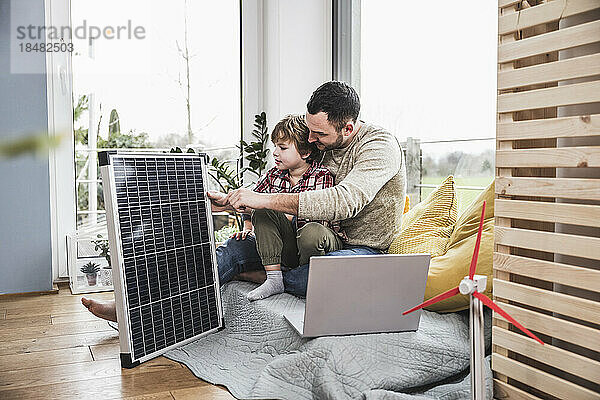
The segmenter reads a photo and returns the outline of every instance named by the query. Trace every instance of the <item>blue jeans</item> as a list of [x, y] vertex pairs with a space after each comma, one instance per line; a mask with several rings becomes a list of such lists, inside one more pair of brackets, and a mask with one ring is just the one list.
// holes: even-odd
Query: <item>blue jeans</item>
[[[260, 271], [264, 270], [261, 260], [256, 248], [256, 239], [252, 236], [248, 235], [245, 240], [228, 239], [225, 243], [217, 248], [216, 253], [220, 284], [222, 285], [230, 281], [237, 275], [242, 272], [255, 271]], [[307, 288], [308, 278], [309, 264], [305, 264], [291, 270], [283, 271], [283, 275], [285, 291], [299, 297], [305, 297]], [[380, 250], [375, 249], [365, 246], [351, 246], [347, 245], [342, 249], [328, 253], [326, 256], [344, 256], [359, 255], [382, 254]]]

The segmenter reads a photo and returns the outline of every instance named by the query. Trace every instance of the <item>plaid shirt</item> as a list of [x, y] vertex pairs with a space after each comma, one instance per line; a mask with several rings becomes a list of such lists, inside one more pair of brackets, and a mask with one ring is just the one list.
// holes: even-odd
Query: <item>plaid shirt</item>
[[[252, 191], [263, 193], [297, 193], [305, 191], [324, 189], [334, 186], [334, 177], [328, 169], [324, 167], [317, 161], [313, 161], [310, 167], [304, 173], [296, 185], [292, 186], [292, 184], [288, 170], [280, 170], [274, 167], [265, 173], [259, 180]], [[332, 229], [344, 240], [345, 236], [341, 230], [338, 222], [320, 221], [313, 221], [320, 223]], [[297, 230], [307, 223], [312, 221], [310, 220], [296, 218]], [[244, 220], [249, 219], [249, 216], [245, 213]]]

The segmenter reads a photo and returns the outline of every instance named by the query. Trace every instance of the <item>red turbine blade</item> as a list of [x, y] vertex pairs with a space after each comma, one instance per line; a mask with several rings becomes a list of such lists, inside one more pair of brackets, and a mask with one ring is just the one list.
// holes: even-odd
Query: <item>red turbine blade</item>
[[469, 271], [469, 278], [472, 279], [475, 273], [478, 258], [483, 227], [484, 218], [486, 206], [486, 202], [484, 200], [482, 210], [476, 243]]
[[497, 312], [514, 325], [526, 334], [543, 345], [545, 343], [519, 323], [496, 304], [489, 299], [489, 298], [482, 294], [478, 292], [474, 292], [473, 295], [483, 302], [486, 305], [492, 309]]
[[405, 315], [412, 312], [424, 307], [425, 307], [443, 300], [453, 296], [457, 294], [459, 294], [459, 288], [457, 287], [446, 292], [436, 296], [435, 297], [420, 304], [420, 305], [416, 306], [409, 310], [402, 313], [404, 314], [401, 315]]

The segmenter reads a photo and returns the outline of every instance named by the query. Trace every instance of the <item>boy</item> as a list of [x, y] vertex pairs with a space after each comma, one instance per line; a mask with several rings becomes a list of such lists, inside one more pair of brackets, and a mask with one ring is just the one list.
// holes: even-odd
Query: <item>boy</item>
[[[247, 297], [251, 301], [259, 300], [284, 291], [282, 267], [291, 269], [308, 262], [311, 256], [320, 255], [343, 248], [343, 236], [338, 225], [325, 221], [313, 222], [296, 218], [286, 214], [269, 210], [255, 210], [251, 217], [244, 215], [244, 230], [231, 236], [237, 240], [245, 239], [248, 234], [253, 234], [256, 238], [256, 246], [266, 272], [267, 279], [262, 285], [248, 293]], [[275, 146], [273, 153], [275, 164], [256, 184], [254, 191], [269, 193], [293, 193], [327, 188], [334, 185], [334, 177], [328, 170], [320, 165], [321, 152], [308, 142], [309, 130], [302, 115], [288, 115], [275, 126], [271, 135], [271, 139]]]

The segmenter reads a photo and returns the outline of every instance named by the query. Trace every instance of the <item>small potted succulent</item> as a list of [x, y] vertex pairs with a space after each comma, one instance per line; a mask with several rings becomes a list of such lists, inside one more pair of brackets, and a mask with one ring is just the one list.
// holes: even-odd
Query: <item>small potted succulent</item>
[[97, 278], [97, 274], [100, 269], [99, 265], [93, 262], [89, 262], [83, 266], [80, 270], [80, 271], [86, 275], [89, 287], [90, 286], [95, 286], [96, 284]]

